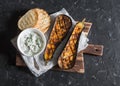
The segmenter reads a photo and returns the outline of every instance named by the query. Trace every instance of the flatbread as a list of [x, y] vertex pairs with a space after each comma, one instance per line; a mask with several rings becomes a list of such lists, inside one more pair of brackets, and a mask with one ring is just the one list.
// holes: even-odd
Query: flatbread
[[38, 20], [38, 16], [37, 12], [33, 9], [30, 10], [21, 17], [18, 22], [18, 26], [20, 30], [23, 30], [27, 28], [34, 27], [34, 24], [35, 26]]
[[18, 26], [20, 30], [23, 30], [27, 28], [36, 28], [43, 32], [44, 33], [49, 29], [50, 23], [50, 17], [46, 11], [42, 9], [37, 8], [33, 8], [35, 9], [32, 9], [27, 12], [20, 18], [18, 22]]
[[50, 17], [47, 12], [42, 9], [39, 9], [37, 8], [35, 9], [38, 15], [38, 20], [35, 26], [34, 27], [39, 29], [40, 30], [44, 32], [46, 32], [47, 29], [48, 31], [50, 24]]

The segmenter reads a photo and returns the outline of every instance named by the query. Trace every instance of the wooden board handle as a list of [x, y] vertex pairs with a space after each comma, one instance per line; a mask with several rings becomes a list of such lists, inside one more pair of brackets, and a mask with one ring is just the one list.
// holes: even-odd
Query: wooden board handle
[[89, 44], [87, 48], [84, 50], [83, 49], [83, 53], [88, 54], [97, 55], [98, 56], [102, 56], [103, 54], [103, 47], [104, 49], [103, 45], [99, 45]]

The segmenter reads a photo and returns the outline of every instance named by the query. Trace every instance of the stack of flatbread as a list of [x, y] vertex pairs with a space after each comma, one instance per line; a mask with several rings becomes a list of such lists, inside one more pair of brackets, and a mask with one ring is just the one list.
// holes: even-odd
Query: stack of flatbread
[[42, 9], [37, 8], [33, 8], [35, 9], [32, 9], [27, 12], [20, 18], [18, 22], [18, 26], [20, 30], [23, 30], [27, 28], [36, 28], [43, 32], [44, 33], [49, 29], [50, 23], [50, 17], [46, 11]]

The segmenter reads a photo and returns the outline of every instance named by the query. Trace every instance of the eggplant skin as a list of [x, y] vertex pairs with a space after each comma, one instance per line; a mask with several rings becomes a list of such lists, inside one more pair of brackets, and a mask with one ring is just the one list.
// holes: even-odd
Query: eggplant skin
[[81, 33], [83, 28], [84, 28], [84, 26], [83, 22], [78, 22], [75, 26], [71, 35], [64, 49], [58, 59], [58, 66], [62, 69], [69, 69], [73, 67], [74, 66], [77, 54], [78, 43], [80, 36]]
[[52, 59], [54, 53], [56, 49], [65, 37], [72, 25], [72, 23], [71, 18], [66, 15], [62, 14], [58, 16], [57, 15], [55, 22], [55, 23], [52, 30], [47, 44], [44, 54], [44, 60], [47, 62]]

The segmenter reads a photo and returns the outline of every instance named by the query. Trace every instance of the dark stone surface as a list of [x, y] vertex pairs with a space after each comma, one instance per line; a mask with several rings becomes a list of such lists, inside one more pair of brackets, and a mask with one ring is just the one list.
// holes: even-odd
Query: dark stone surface
[[[45, 0], [13, 0], [0, 0], [0, 86], [57, 86], [89, 86], [120, 86], [120, 37], [120, 6], [120, 0]], [[103, 44], [105, 48], [104, 49], [104, 55], [101, 57], [95, 56], [85, 55], [85, 67], [86, 73], [84, 74], [70, 73], [55, 71], [49, 71], [38, 78], [34, 77], [27, 68], [20, 68], [15, 66], [15, 56], [16, 51], [15, 49], [10, 42], [10, 39], [16, 35], [17, 29], [17, 22], [20, 16], [26, 12], [28, 10], [35, 7], [39, 7], [42, 8], [46, 10], [50, 13], [56, 12], [62, 8], [66, 8], [72, 17], [77, 20], [81, 20], [85, 17], [86, 17], [88, 21], [93, 22], [93, 25], [89, 35], [90, 40], [89, 43], [99, 44]]]

